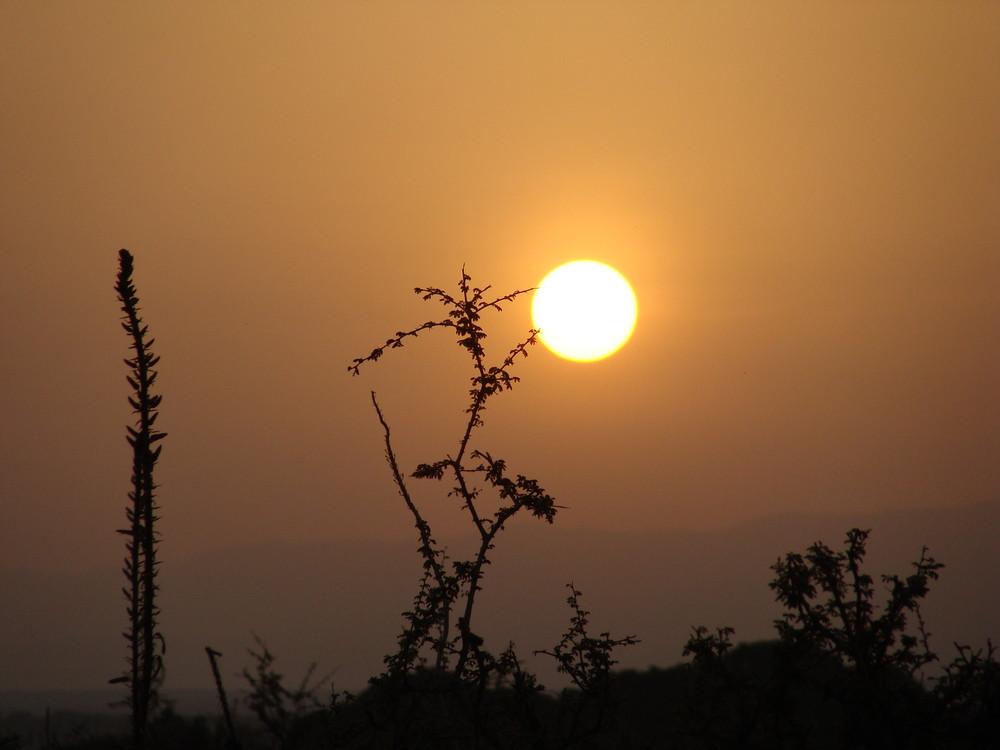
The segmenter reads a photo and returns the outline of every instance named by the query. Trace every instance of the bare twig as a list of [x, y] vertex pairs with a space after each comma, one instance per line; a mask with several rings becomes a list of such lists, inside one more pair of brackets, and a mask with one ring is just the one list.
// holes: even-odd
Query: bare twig
[[228, 745], [231, 750], [241, 750], [242, 747], [238, 739], [231, 714], [229, 704], [218, 667], [217, 662], [217, 657], [222, 657], [221, 653], [206, 645], [205, 650], [208, 656], [222, 711], [229, 738]]

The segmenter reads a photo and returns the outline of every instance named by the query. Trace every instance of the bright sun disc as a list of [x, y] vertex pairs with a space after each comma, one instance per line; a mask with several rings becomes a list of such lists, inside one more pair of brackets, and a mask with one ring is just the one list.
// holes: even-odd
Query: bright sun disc
[[621, 347], [631, 335], [635, 326], [637, 311], [635, 294], [626, 279], [611, 267], [594, 261], [582, 260], [568, 263], [556, 268], [545, 277], [535, 293], [532, 304], [532, 320], [542, 342], [559, 356], [576, 361], [591, 361], [605, 358]]

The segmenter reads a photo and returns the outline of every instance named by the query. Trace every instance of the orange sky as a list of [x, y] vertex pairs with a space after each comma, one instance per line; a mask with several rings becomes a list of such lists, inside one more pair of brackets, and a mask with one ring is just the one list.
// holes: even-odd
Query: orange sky
[[[414, 285], [452, 286], [464, 262], [475, 280], [503, 291], [532, 286], [561, 262], [587, 256], [611, 264], [633, 281], [641, 311], [634, 338], [617, 356], [591, 365], [561, 361], [540, 347], [516, 367], [525, 382], [491, 406], [481, 446], [533, 477], [567, 506], [558, 523], [599, 528], [713, 526], [777, 512], [961, 505], [1000, 497], [1000, 293], [1000, 5], [994, 2], [802, 2], [696, 3], [0, 3], [0, 567], [98, 567], [118, 564], [128, 481], [126, 341], [112, 287], [119, 247], [136, 254], [136, 285], [161, 357], [162, 428], [168, 432], [160, 465], [163, 555], [178, 557], [230, 542], [407, 536], [411, 527], [391, 484], [367, 391], [377, 388], [405, 467], [440, 458], [458, 439], [468, 376], [457, 348], [441, 336], [414, 343], [352, 379], [345, 367], [393, 332], [441, 313], [410, 293]], [[527, 299], [497, 318], [488, 345], [500, 357], [530, 326]], [[428, 514], [446, 526], [458, 516], [427, 486]]]

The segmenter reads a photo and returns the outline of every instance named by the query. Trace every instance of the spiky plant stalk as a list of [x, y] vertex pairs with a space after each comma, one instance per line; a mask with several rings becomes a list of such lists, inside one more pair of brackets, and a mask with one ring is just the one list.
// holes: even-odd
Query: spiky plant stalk
[[119, 253], [119, 270], [116, 287], [124, 315], [122, 326], [131, 339], [130, 347], [135, 355], [124, 360], [131, 371], [126, 378], [133, 391], [128, 400], [137, 417], [135, 426], [127, 426], [127, 439], [133, 450], [132, 490], [128, 493], [130, 504], [126, 510], [129, 527], [118, 532], [126, 536], [126, 555], [123, 570], [129, 585], [122, 589], [128, 602], [129, 627], [124, 635], [129, 644], [129, 673], [112, 681], [127, 683], [130, 689], [129, 704], [131, 710], [133, 747], [142, 750], [149, 747], [148, 718], [156, 699], [156, 685], [162, 671], [163, 639], [156, 626], [159, 611], [156, 605], [157, 541], [154, 525], [157, 518], [154, 496], [155, 484], [152, 474], [162, 446], [153, 446], [167, 434], [154, 429], [161, 397], [151, 392], [157, 375], [154, 369], [160, 358], [152, 354], [153, 339], [147, 337], [148, 329], [139, 315], [138, 299], [132, 282], [133, 256], [123, 248]]

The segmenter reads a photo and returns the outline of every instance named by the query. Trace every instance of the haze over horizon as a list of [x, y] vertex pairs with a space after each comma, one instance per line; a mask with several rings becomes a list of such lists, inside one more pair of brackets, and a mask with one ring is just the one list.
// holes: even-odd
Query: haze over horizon
[[[556, 265], [582, 257], [609, 263], [633, 283], [640, 310], [634, 336], [617, 354], [596, 363], [568, 363], [538, 345], [513, 370], [523, 381], [491, 403], [478, 444], [542, 485], [563, 506], [554, 523], [569, 530], [720, 529], [776, 514], [960, 508], [1000, 500], [1000, 39], [1000, 5], [993, 2], [767, 3], [452, 3], [142, 4], [96, 0], [85, 3], [0, 2], [0, 421], [0, 568], [67, 573], [119, 566], [130, 466], [125, 339], [113, 286], [119, 247], [133, 252], [142, 314], [156, 340], [164, 447], [157, 474], [163, 555], [180, 561], [236, 544], [413, 538], [412, 522], [393, 487], [368, 391], [377, 390], [404, 471], [453, 451], [461, 433], [470, 372], [452, 338], [433, 330], [351, 377], [345, 368], [395, 332], [443, 314], [411, 292], [416, 285], [454, 289], [461, 268], [500, 294], [534, 286]], [[528, 296], [485, 321], [487, 355], [498, 360], [528, 334]], [[458, 533], [465, 521], [440, 484], [423, 482], [417, 497], [441, 537]]]
[[[640, 643], [616, 652], [620, 670], [670, 667], [683, 660], [682, 649], [694, 626], [733, 627], [735, 644], [776, 638], [773, 622], [781, 613], [767, 584], [774, 578], [770, 566], [787, 552], [802, 552], [817, 540], [839, 550], [851, 524], [871, 529], [864, 569], [872, 575], [910, 573], [923, 545], [944, 567], [921, 608], [934, 651], [947, 663], [955, 654], [954, 642], [980, 649], [1000, 630], [1000, 601], [988, 594], [1000, 573], [994, 542], [1000, 509], [999, 501], [964, 508], [851, 514], [795, 513], [754, 519], [725, 528], [699, 532], [648, 529], [623, 532], [528, 524], [513, 524], [496, 547], [480, 598], [477, 630], [493, 645], [514, 641], [518, 654], [550, 690], [563, 684], [549, 660], [531, 652], [554, 645], [569, 623], [565, 585], [571, 581], [581, 592], [593, 630], [635, 635]], [[210, 687], [205, 644], [223, 652], [222, 673], [232, 691], [245, 686], [241, 670], [254, 666], [248, 651], [258, 634], [277, 658], [276, 668], [294, 684], [313, 661], [322, 675], [332, 670], [339, 689], [362, 690], [392, 647], [416, 589], [422, 563], [412, 540], [352, 540], [337, 542], [262, 542], [208, 550], [184, 559], [165, 554], [160, 575], [161, 628], [168, 643], [166, 692]], [[121, 663], [121, 614], [118, 567], [67, 574], [0, 569], [0, 601], [18, 600], [0, 624], [0, 712], [12, 710], [18, 698], [3, 691], [49, 691], [55, 688], [102, 691], [109, 671]], [[439, 539], [455, 558], [468, 551], [472, 539]], [[57, 696], [59, 703], [77, 696]]]

